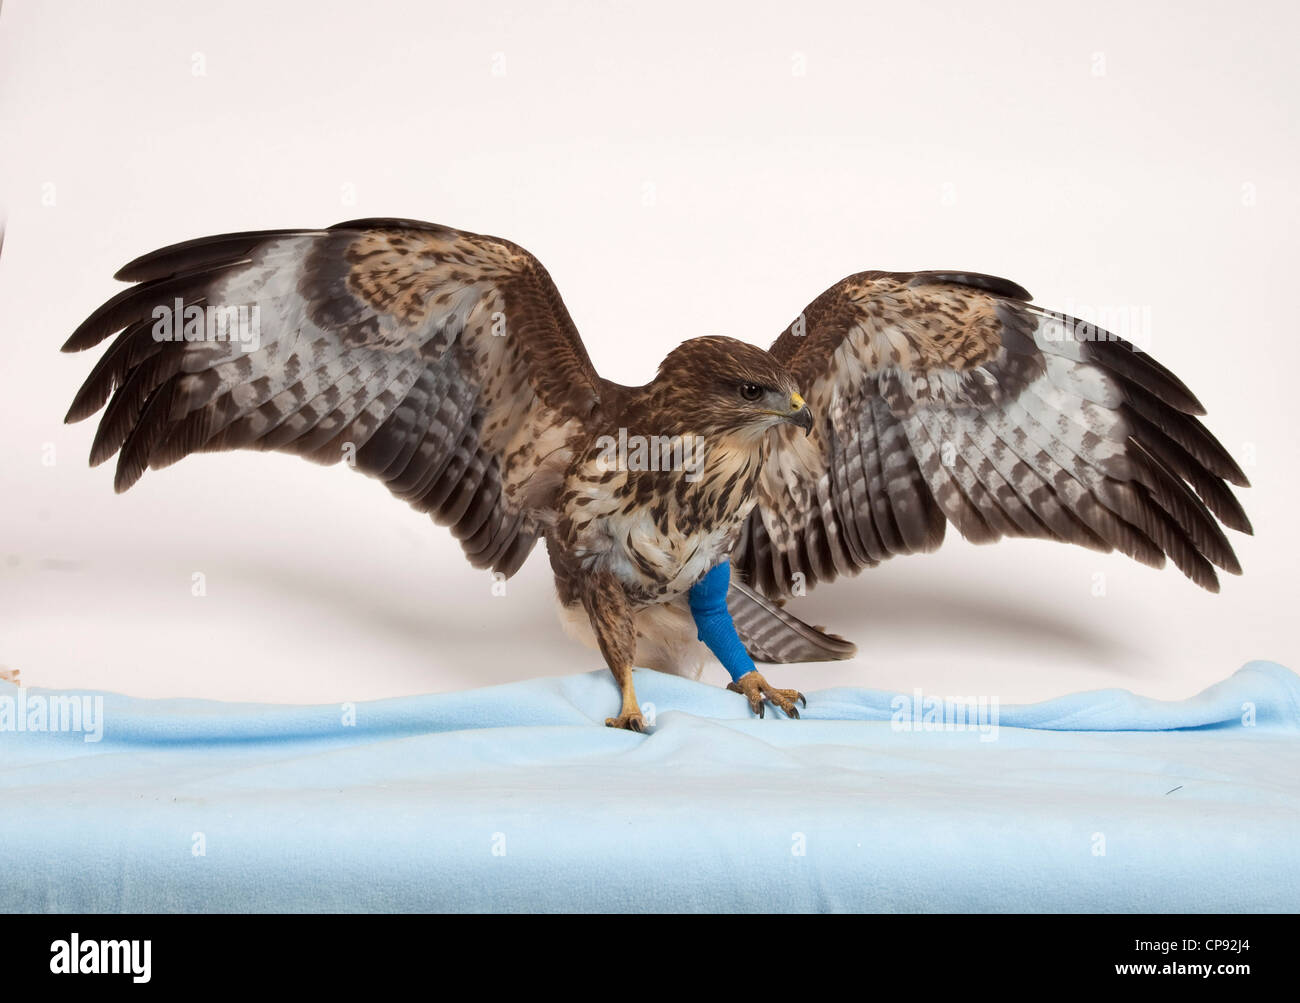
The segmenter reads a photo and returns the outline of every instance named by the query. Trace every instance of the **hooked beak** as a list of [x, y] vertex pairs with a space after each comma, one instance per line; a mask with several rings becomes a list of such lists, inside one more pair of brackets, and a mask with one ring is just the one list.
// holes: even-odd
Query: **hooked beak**
[[785, 421], [803, 429], [806, 435], [810, 434], [814, 424], [813, 415], [806, 401], [798, 392], [791, 393], [790, 404], [791, 410], [783, 416]]

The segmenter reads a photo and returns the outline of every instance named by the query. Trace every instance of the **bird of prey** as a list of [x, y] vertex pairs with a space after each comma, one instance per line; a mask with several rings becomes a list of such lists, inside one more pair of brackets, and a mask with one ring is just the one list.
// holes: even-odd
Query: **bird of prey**
[[756, 714], [768, 703], [795, 717], [801, 694], [769, 685], [752, 660], [777, 663], [850, 657], [853, 645], [793, 617], [784, 598], [900, 555], [935, 550], [949, 521], [970, 541], [1029, 536], [1122, 553], [1157, 568], [1168, 558], [1197, 585], [1217, 592], [1216, 568], [1241, 572], [1222, 527], [1252, 531], [1227, 483], [1247, 485], [1241, 469], [1196, 417], [1205, 411], [1180, 379], [1130, 343], [1034, 304], [1022, 286], [993, 276], [961, 271], [860, 272], [835, 284], [809, 304], [767, 351], [727, 337], [696, 337], [671, 350], [645, 386], [623, 386], [599, 377], [550, 275], [536, 258], [512, 241], [409, 220], [364, 219], [323, 228], [233, 233], [182, 242], [138, 257], [116, 275], [133, 284], [87, 317], [63, 347], [85, 350], [118, 333], [73, 400], [67, 421], [83, 420], [108, 403], [90, 450], [92, 465], [117, 455], [116, 490], [193, 452], [246, 448], [293, 453], [324, 464], [347, 462], [453, 532], [471, 565], [510, 577], [544, 537], [565, 626], [601, 652], [620, 689], [621, 707], [608, 726], [644, 730], [631, 675], [635, 666], [696, 676], [716, 656]]

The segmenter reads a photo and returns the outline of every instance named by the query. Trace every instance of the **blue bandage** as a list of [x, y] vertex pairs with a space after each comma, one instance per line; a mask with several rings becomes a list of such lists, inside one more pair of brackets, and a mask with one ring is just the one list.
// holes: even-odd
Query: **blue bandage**
[[755, 670], [755, 665], [740, 639], [726, 604], [730, 578], [730, 562], [724, 561], [707, 573], [689, 592], [689, 604], [697, 629], [697, 636], [715, 655], [734, 680], [738, 680], [746, 674]]

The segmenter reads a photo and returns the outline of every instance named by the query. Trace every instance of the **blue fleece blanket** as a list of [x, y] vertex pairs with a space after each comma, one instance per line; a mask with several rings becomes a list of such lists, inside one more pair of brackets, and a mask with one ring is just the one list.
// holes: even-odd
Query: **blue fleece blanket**
[[1114, 690], [1084, 693], [1029, 706], [968, 705], [912, 694], [840, 688], [809, 694], [804, 720], [752, 719], [741, 695], [670, 676], [638, 670], [635, 686], [655, 726], [646, 736], [606, 729], [600, 723], [617, 710], [617, 692], [604, 671], [457, 693], [338, 706], [258, 706], [0, 688], [0, 911], [755, 910], [764, 911], [1299, 910], [1300, 897], [1300, 678], [1278, 665], [1256, 661], [1194, 698], [1169, 704]]

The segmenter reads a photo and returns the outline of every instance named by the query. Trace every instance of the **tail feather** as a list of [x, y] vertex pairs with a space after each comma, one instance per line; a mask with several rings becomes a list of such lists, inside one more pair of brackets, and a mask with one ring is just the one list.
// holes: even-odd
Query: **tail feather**
[[733, 577], [727, 599], [728, 607], [738, 633], [751, 657], [758, 661], [773, 663], [785, 663], [842, 660], [853, 657], [857, 650], [854, 644], [821, 628], [808, 625], [771, 600], [764, 597]]

